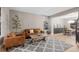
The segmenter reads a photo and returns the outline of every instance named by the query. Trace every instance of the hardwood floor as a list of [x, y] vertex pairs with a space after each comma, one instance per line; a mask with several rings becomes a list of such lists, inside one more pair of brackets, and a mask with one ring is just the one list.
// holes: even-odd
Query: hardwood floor
[[[62, 33], [60, 34], [48, 35], [54, 39], [60, 40], [65, 42], [65, 43], [73, 45], [74, 46], [65, 51], [66, 52], [79, 52], [79, 49], [76, 45], [75, 40], [75, 36], [73, 35], [69, 36], [71, 35], [67, 36], [69, 35], [63, 35]], [[4, 49], [0, 49], [0, 51], [6, 51]]]
[[52, 38], [60, 40], [65, 42], [69, 44], [75, 45], [75, 36], [74, 35], [72, 36], [68, 35], [70, 36], [66, 35], [64, 35], [62, 33], [58, 34], [50, 35]]
[[70, 35], [72, 36], [68, 35], [63, 35], [62, 33], [60, 34], [49, 35], [54, 39], [56, 39], [66, 42], [64, 43], [72, 44], [74, 46], [65, 51], [66, 52], [79, 52], [79, 48], [77, 46], [75, 42], [75, 35]]

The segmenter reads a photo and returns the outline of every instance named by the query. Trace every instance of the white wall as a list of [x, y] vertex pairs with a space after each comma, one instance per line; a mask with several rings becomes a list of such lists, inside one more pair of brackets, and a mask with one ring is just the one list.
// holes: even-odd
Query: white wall
[[9, 9], [7, 8], [1, 8], [1, 36], [3, 36], [7, 35], [8, 32], [9, 34], [9, 21], [8, 23], [9, 19]]
[[51, 18], [52, 26], [53, 24], [56, 29], [56, 25], [59, 24], [60, 26], [58, 27], [63, 27], [64, 21], [62, 18], [59, 17], [55, 18]]
[[[43, 23], [47, 18], [48, 17], [36, 15], [28, 13], [22, 12], [11, 10], [10, 11], [10, 19], [13, 19], [11, 18], [15, 16], [13, 15], [18, 15], [19, 17], [22, 29], [23, 31], [23, 29], [32, 28], [37, 28], [44, 29], [44, 23]], [[10, 23], [11, 23], [11, 22], [10, 21]], [[11, 30], [12, 30], [12, 29], [11, 28]]]
[[51, 22], [51, 31], [53, 35], [53, 32], [54, 26], [57, 27], [54, 25], [59, 24], [59, 26], [63, 28], [65, 24], [68, 28], [70, 25], [68, 23], [69, 20], [73, 20], [73, 18], [76, 19], [78, 18], [78, 12], [73, 12], [75, 13], [72, 13], [65, 15], [57, 17], [52, 18], [54, 17], [52, 17], [50, 18]]
[[58, 24], [59, 29], [60, 28], [63, 28], [64, 26], [64, 20], [62, 18], [58, 17], [54, 18], [51, 18], [51, 31], [53, 35], [54, 27], [56, 28]]

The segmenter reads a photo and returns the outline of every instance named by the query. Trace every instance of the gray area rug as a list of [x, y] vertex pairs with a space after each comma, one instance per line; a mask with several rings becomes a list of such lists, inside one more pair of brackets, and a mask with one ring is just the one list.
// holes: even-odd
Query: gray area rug
[[48, 37], [47, 36], [46, 41], [42, 41], [34, 43], [35, 44], [27, 44], [27, 42], [26, 42], [24, 47], [21, 46], [17, 47], [16, 47], [9, 49], [9, 52], [63, 52], [73, 46], [69, 44], [66, 44], [65, 42], [54, 39]]

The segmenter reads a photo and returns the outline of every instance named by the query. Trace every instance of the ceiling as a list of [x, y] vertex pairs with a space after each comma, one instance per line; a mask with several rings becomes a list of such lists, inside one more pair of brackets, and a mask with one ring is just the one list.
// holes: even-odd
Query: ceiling
[[10, 9], [19, 11], [26, 12], [38, 15], [49, 16], [53, 15], [60, 12], [65, 11], [72, 8], [73, 7], [11, 7]]
[[[74, 13], [70, 13], [62, 16], [57, 17], [57, 18], [68, 19], [77, 19], [78, 17], [78, 12], [72, 12]], [[56, 17], [55, 16], [55, 18], [56, 18]]]

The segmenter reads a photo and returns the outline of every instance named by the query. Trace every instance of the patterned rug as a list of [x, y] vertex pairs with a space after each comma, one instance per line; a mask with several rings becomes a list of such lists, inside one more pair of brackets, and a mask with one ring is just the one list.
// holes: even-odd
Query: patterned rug
[[27, 44], [27, 42], [26, 42], [24, 47], [21, 46], [17, 47], [16, 47], [9, 49], [9, 52], [63, 52], [73, 46], [69, 44], [66, 44], [65, 42], [54, 39], [48, 37], [47, 36], [46, 41], [42, 41], [34, 43], [35, 44]]

